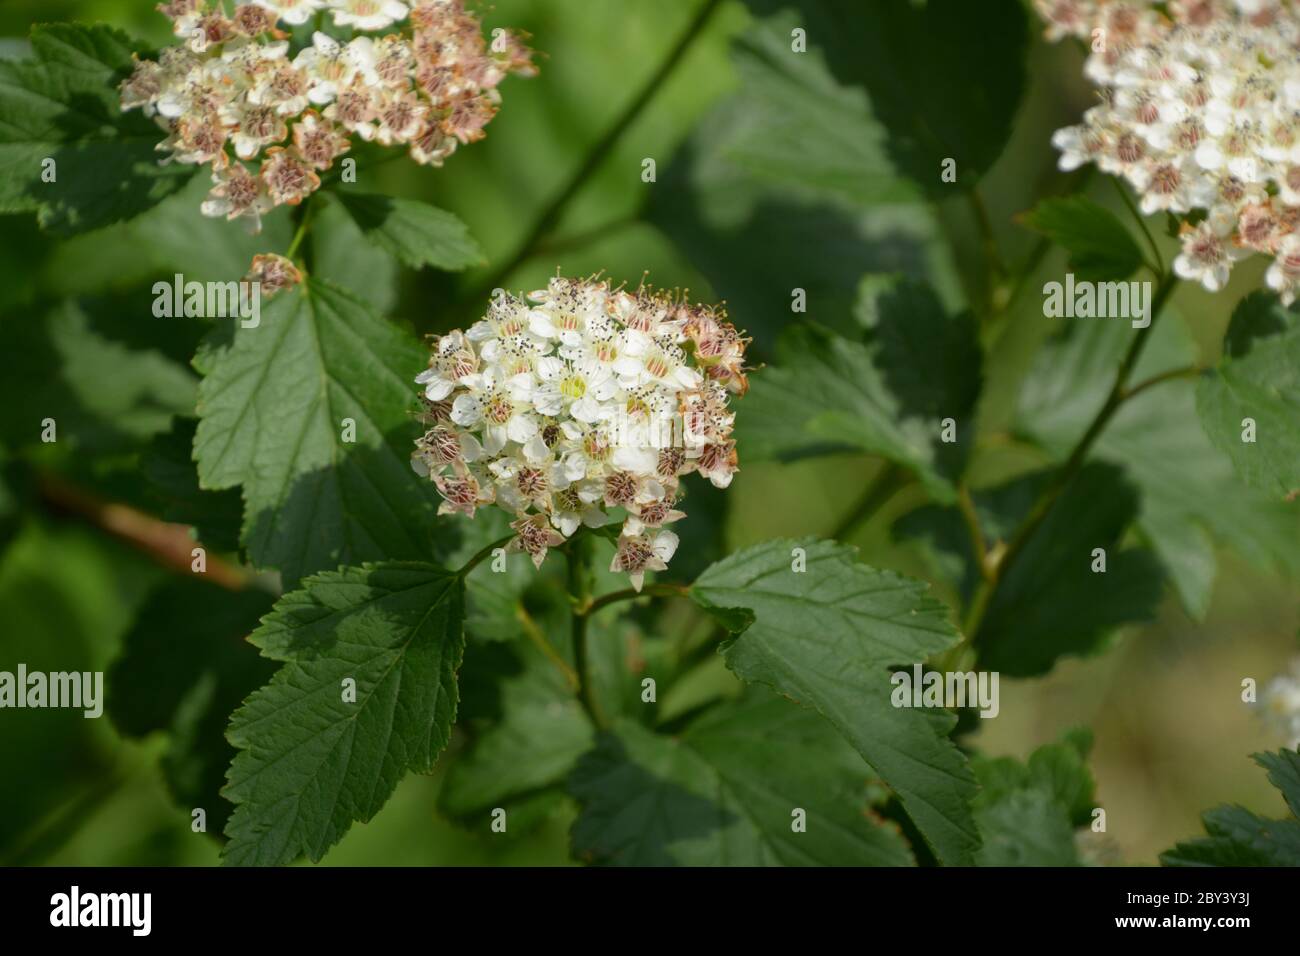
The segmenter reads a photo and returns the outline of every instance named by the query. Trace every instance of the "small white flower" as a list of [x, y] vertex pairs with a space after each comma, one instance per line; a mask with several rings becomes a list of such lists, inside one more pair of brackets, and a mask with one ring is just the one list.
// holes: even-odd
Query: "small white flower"
[[369, 48], [355, 40], [346, 45], [319, 31], [313, 34], [312, 45], [303, 49], [294, 60], [294, 67], [303, 73], [308, 81], [308, 99], [319, 106], [333, 102], [341, 89], [347, 87], [362, 72], [365, 52]]
[[362, 31], [375, 31], [384, 29], [399, 21], [405, 19], [409, 11], [406, 3], [395, 0], [329, 0], [335, 24], [339, 26], [349, 26]]
[[580, 526], [599, 527], [605, 523], [606, 515], [596, 504], [600, 499], [600, 492], [593, 482], [586, 486], [572, 484], [554, 494], [550, 510], [551, 522], [566, 538], [571, 537]]
[[223, 217], [229, 220], [248, 219], [247, 230], [254, 235], [261, 231], [261, 217], [273, 208], [273, 203], [261, 179], [250, 172], [240, 163], [231, 163], [214, 173], [213, 178], [215, 186], [201, 206], [202, 215], [213, 217]]
[[416, 94], [407, 92], [399, 93], [384, 92], [380, 94], [376, 112], [377, 116], [376, 141], [386, 146], [402, 143], [408, 143], [420, 133], [429, 110], [424, 101]]
[[679, 540], [673, 532], [665, 530], [654, 532], [625, 534], [619, 538], [615, 555], [610, 567], [611, 572], [627, 572], [634, 590], [641, 591], [645, 574], [650, 571], [662, 571], [667, 569], [668, 563], [676, 552]]
[[1233, 263], [1242, 253], [1231, 244], [1232, 222], [1225, 224], [1206, 220], [1185, 234], [1182, 239], [1182, 252], [1174, 261], [1174, 271], [1180, 278], [1200, 282], [1207, 291], [1214, 292], [1220, 291], [1226, 284]]
[[317, 12], [325, 8], [326, 4], [325, 0], [251, 0], [254, 4], [271, 11], [279, 19], [293, 26], [298, 26], [304, 24]]

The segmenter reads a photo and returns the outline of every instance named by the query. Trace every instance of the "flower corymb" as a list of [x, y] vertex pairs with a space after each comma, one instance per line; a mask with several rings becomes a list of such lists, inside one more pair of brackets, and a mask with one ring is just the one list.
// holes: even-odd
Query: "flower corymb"
[[[297, 205], [320, 186], [320, 175], [351, 147], [352, 137], [405, 149], [418, 164], [439, 165], [460, 145], [481, 139], [500, 102], [497, 86], [509, 73], [532, 75], [531, 53], [515, 35], [496, 29], [489, 44], [476, 17], [466, 11], [463, 0], [256, 0], [229, 8], [220, 0], [172, 0], [159, 6], [183, 43], [164, 50], [157, 61], [141, 60], [121, 88], [122, 109], [140, 108], [168, 134], [157, 148], [170, 154], [166, 161], [211, 165], [215, 187], [202, 209], [205, 215], [245, 220], [252, 231], [260, 229], [261, 215], [281, 204]], [[385, 30], [402, 23], [401, 32], [341, 40], [319, 31], [295, 54], [281, 23], [293, 28], [328, 12], [335, 26], [358, 32]]]
[[1254, 252], [1274, 258], [1265, 280], [1289, 306], [1300, 293], [1300, 64], [1300, 15], [1293, 4], [1270, 0], [1175, 0], [1160, 4], [1134, 0], [1034, 0], [1049, 26], [1049, 39], [1073, 34], [1090, 46], [1085, 75], [1101, 88], [1101, 103], [1084, 113], [1083, 124], [1058, 131], [1052, 141], [1061, 152], [1060, 167], [1069, 170], [1091, 161], [1107, 173], [1124, 177], [1139, 195], [1143, 213], [1197, 214], [1182, 226], [1182, 252], [1173, 265], [1179, 277], [1197, 280], [1210, 292], [1224, 288], [1234, 262]]
[[526, 298], [498, 292], [483, 319], [466, 330], [435, 337], [428, 366], [415, 380], [423, 386], [425, 434], [417, 441], [412, 466], [433, 481], [444, 499], [441, 513], [460, 512], [472, 517], [479, 506], [494, 504], [514, 515], [512, 548], [528, 553], [539, 567], [549, 548], [560, 544], [582, 525], [597, 527], [623, 517], [612, 570], [625, 571], [638, 590], [647, 571], [664, 569], [677, 547], [677, 536], [665, 527], [685, 516], [677, 508], [681, 476], [696, 471], [720, 488], [728, 486], [737, 468], [730, 397], [746, 392], [745, 348], [748, 343], [718, 308], [689, 304], [679, 297], [643, 287], [632, 293], [596, 278], [574, 280], [558, 277]]

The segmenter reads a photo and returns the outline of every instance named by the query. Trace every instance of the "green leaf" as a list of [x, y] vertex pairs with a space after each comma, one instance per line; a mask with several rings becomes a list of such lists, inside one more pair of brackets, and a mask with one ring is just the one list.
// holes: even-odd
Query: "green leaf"
[[[730, 111], [729, 133], [720, 141], [721, 156], [757, 181], [782, 185], [813, 195], [840, 196], [859, 204], [921, 200], [923, 193], [896, 172], [888, 154], [888, 133], [872, 116], [863, 89], [839, 84], [829, 71], [819, 49], [797, 52], [791, 49], [791, 29], [799, 25], [799, 18], [789, 11], [758, 22], [735, 39], [731, 54], [741, 85]], [[808, 143], [819, 143], [819, 149], [809, 150]]]
[[[1127, 623], [1152, 619], [1158, 605], [1162, 584], [1161, 568], [1153, 556], [1143, 550], [1123, 547], [1123, 536], [1137, 514], [1138, 498], [1118, 467], [1090, 463], [1068, 485], [1015, 562], [1006, 570], [987, 608], [978, 633], [979, 664], [1011, 676], [1035, 676], [1049, 671], [1060, 656], [1092, 654], [1101, 648], [1115, 628]], [[901, 518], [894, 528], [900, 537], [922, 539], [938, 556], [937, 567], [950, 572], [968, 600], [978, 582], [978, 569], [962, 517], [957, 509], [927, 506]], [[1051, 470], [1028, 475], [973, 496], [979, 521], [990, 544], [1010, 539], [1052, 476]], [[1106, 572], [1092, 572], [1096, 548], [1106, 551]]]
[[[496, 686], [498, 719], [477, 721], [469, 728], [473, 734], [472, 744], [451, 765], [439, 795], [439, 809], [449, 815], [463, 817], [487, 811], [508, 801], [540, 791], [564, 779], [579, 759], [591, 746], [594, 732], [563, 673], [530, 643], [520, 642], [505, 650], [515, 668]], [[467, 669], [476, 662], [467, 659]]]
[[[711, 110], [666, 169], [660, 165], [660, 185], [652, 193], [648, 217], [709, 281], [715, 298], [725, 299], [736, 320], [754, 339], [752, 354], [769, 356], [783, 325], [797, 317], [793, 309], [773, 308], [773, 302], [791, 303], [797, 289], [804, 295], [806, 311], [828, 327], [850, 332], [855, 288], [864, 272], [899, 272], [918, 277], [946, 270], [946, 292], [961, 294], [945, 243], [931, 208], [916, 201], [922, 191], [895, 173], [884, 149], [889, 134], [871, 117], [863, 91], [833, 78], [819, 52], [795, 53], [790, 48], [790, 29], [797, 19], [784, 15], [757, 22], [737, 38], [731, 53], [741, 83], [738, 91]], [[832, 143], [830, 148], [809, 150], [808, 143]]]
[[332, 194], [351, 216], [366, 238], [414, 269], [429, 265], [443, 270], [456, 271], [485, 263], [484, 255], [462, 221], [450, 213], [420, 201], [340, 190]]
[[[494, 570], [495, 559], [484, 560], [466, 576], [467, 600], [466, 631], [479, 641], [510, 641], [520, 636], [525, 592], [545, 577], [556, 573], [556, 563], [547, 563], [539, 573], [527, 555], [521, 552], [508, 552], [504, 558], [504, 571]], [[456, 520], [446, 526], [446, 534], [438, 534], [436, 559], [448, 567], [461, 567], [487, 546], [514, 534], [509, 526], [513, 516], [498, 508], [487, 508], [479, 511], [472, 520]], [[562, 575], [551, 578], [539, 586], [553, 595], [563, 592]], [[460, 538], [453, 548], [446, 543], [453, 533]]]
[[1026, 226], [1045, 235], [1067, 250], [1069, 269], [1083, 281], [1116, 281], [1125, 279], [1142, 265], [1142, 254], [1131, 234], [1112, 212], [1082, 195], [1043, 200], [1023, 218]]
[[1253, 754], [1253, 759], [1267, 770], [1270, 782], [1280, 789], [1292, 813], [1292, 818], [1276, 820], [1261, 817], [1239, 806], [1222, 806], [1206, 812], [1201, 816], [1208, 836], [1182, 842], [1161, 855], [1161, 864], [1169, 866], [1300, 866], [1300, 752], [1284, 750], [1274, 753]]
[[[1238, 473], [1246, 483], [1276, 497], [1295, 496], [1300, 490], [1300, 322], [1294, 309], [1284, 309], [1272, 294], [1260, 291], [1247, 296], [1235, 309], [1227, 335], [1225, 354], [1217, 368], [1201, 380], [1197, 392], [1197, 409], [1206, 432], [1215, 445], [1230, 457]], [[1255, 441], [1242, 440], [1247, 418], [1254, 421]]]
[[[955, 484], [973, 443], [973, 417], [980, 390], [982, 355], [970, 313], [950, 318], [929, 287], [913, 280], [875, 277], [863, 283], [858, 316], [866, 330], [859, 342], [807, 322], [793, 327], [784, 335], [775, 365], [755, 376], [735, 432], [742, 457], [788, 459], [825, 451], [848, 449], [878, 454], [914, 471], [934, 497], [947, 502], [955, 499]], [[956, 442], [944, 442], [944, 419], [954, 419]]]
[[[268, 685], [255, 692], [231, 718], [227, 738], [240, 751], [230, 768], [224, 795], [237, 805], [225, 832], [231, 838], [224, 852], [225, 863], [239, 865], [284, 865], [303, 853], [317, 862], [356, 820], [368, 821], [384, 804], [407, 771], [428, 773], [448, 741], [458, 703], [456, 676], [463, 652], [463, 587], [458, 577], [436, 566], [412, 562], [390, 562], [317, 575], [302, 582], [302, 589], [283, 596], [250, 639], [267, 658], [285, 663]], [[346, 700], [344, 681], [355, 680], [355, 701]]]
[[1080, 862], [1074, 842], [1074, 831], [1058, 805], [1043, 791], [1036, 789], [1013, 790], [1000, 800], [977, 806], [976, 818], [984, 843], [977, 857], [979, 866], [1002, 867], [1014, 866], [1035, 867], [1079, 866]]
[[[680, 672], [680, 651], [672, 641], [648, 633], [630, 614], [622, 613], [617, 605], [595, 615], [588, 625], [587, 675], [600, 713], [605, 716], [626, 716], [646, 726], [654, 726], [659, 718], [662, 704], [659, 695], [667, 697], [669, 690], [679, 690], [686, 675]], [[656, 685], [656, 700], [645, 701], [642, 680], [653, 679]], [[743, 686], [723, 668], [726, 679], [738, 692]], [[721, 660], [711, 655], [707, 660], [720, 666]], [[663, 628], [657, 622], [649, 627]]]
[[181, 273], [185, 281], [226, 282], [245, 276], [256, 254], [287, 249], [294, 230], [286, 207], [264, 216], [262, 232], [252, 236], [240, 224], [202, 215], [199, 208], [213, 185], [206, 171], [149, 210], [132, 219], [80, 234], [58, 245], [44, 272], [46, 285], [56, 282], [73, 294], [153, 284], [158, 281], [172, 282], [174, 274]]
[[5, 409], [0, 437], [16, 449], [40, 444], [44, 419], [55, 419], [57, 442], [65, 447], [101, 452], [130, 451], [170, 426], [173, 415], [193, 412], [196, 380], [191, 371], [154, 349], [132, 349], [98, 332], [86, 310], [70, 300], [51, 307], [11, 314], [0, 319], [0, 393]]
[[319, 203], [307, 237], [311, 247], [312, 274], [353, 293], [379, 314], [388, 314], [397, 304], [400, 267], [395, 257], [375, 243], [369, 242], [346, 210], [338, 203]]
[[[0, 607], [4, 610], [0, 633], [0, 669], [13, 673], [20, 661], [34, 672], [105, 672], [121, 638], [131, 626], [135, 610], [165, 573], [109, 536], [78, 522], [39, 520], [29, 511], [27, 519], [0, 553]], [[103, 719], [85, 719], [85, 708], [4, 708], [0, 740], [0, 800], [0, 861], [5, 867], [43, 862], [60, 841], [85, 824], [84, 810], [69, 823], [50, 831], [51, 814], [58, 808], [92, 807], [111, 798], [123, 769], [114, 758], [122, 752], [106, 745], [113, 738]], [[101, 680], [94, 706], [111, 706], [116, 691], [111, 683]], [[139, 861], [140, 854], [127, 850], [126, 861]], [[42, 844], [53, 835], [54, 845]]]
[[[34, 26], [31, 36], [32, 59], [0, 61], [0, 213], [36, 211], [43, 227], [62, 234], [78, 232], [135, 216], [182, 186], [195, 170], [178, 164], [160, 167], [155, 146], [166, 137], [158, 125], [136, 113], [120, 113], [117, 86], [132, 70], [132, 52], [141, 46], [119, 31], [103, 25], [49, 24]], [[47, 160], [53, 160], [54, 182], [43, 181]]]
[[978, 860], [982, 866], [1073, 866], [1081, 864], [1074, 830], [1089, 823], [1095, 803], [1094, 783], [1085, 761], [1092, 737], [1085, 731], [1064, 741], [1039, 747], [1025, 764], [1011, 758], [974, 758], [971, 764], [982, 789], [975, 802], [975, 815], [983, 840]]
[[[1194, 615], [1203, 615], [1210, 601], [1215, 561], [1210, 540], [1231, 547], [1256, 566], [1300, 574], [1300, 512], [1241, 484], [1228, 458], [1208, 441], [1195, 410], [1195, 386], [1187, 380], [1172, 380], [1153, 387], [1124, 403], [1095, 444], [1092, 456], [1121, 466], [1142, 497], [1137, 526], [1165, 567], [1184, 606]], [[1037, 445], [1057, 460], [1065, 459], [1103, 403], [1121, 359], [1136, 332], [1125, 321], [1079, 320], [1064, 325], [1065, 332], [1038, 352], [1020, 395], [1014, 429], [1016, 436]], [[1131, 378], [1133, 385], [1165, 371], [1188, 367], [1196, 359], [1197, 349], [1179, 315], [1161, 317]]]
[[[890, 668], [919, 662], [954, 645], [959, 639], [946, 607], [925, 595], [928, 585], [857, 563], [854, 549], [830, 542], [809, 539], [772, 541], [732, 555], [708, 569], [691, 588], [694, 599], [733, 629], [752, 621], [725, 649], [728, 666], [745, 681], [766, 685], [825, 716], [895, 793], [943, 864], [970, 865], [979, 842], [968, 804], [977, 789], [964, 757], [947, 736], [956, 722], [951, 712], [895, 708], [891, 702]], [[792, 571], [795, 547], [805, 552], [806, 571]]]
[[[410, 470], [409, 451], [413, 437], [414, 375], [424, 364], [424, 353], [410, 337], [375, 315], [349, 293], [316, 279], [281, 294], [264, 308], [257, 327], [219, 327], [194, 363], [205, 375], [199, 391], [195, 453], [201, 485], [211, 490], [243, 485], [245, 510], [242, 539], [255, 565], [279, 567], [289, 582], [317, 570], [374, 559], [417, 559], [428, 555], [436, 494]], [[355, 422], [355, 442], [345, 441], [346, 420]]]
[[[808, 47], [820, 49], [837, 80], [865, 87], [874, 115], [889, 131], [888, 147], [896, 165], [934, 195], [971, 188], [999, 157], [1009, 137], [1024, 87], [1028, 28], [1026, 12], [1019, 0], [931, 0], [921, 3], [901, 3], [894, 0], [748, 0], [749, 6], [759, 14], [782, 9], [796, 10], [807, 32]], [[952, 158], [957, 164], [957, 183], [943, 183], [940, 177], [943, 161]]]
[[230, 713], [257, 687], [269, 680], [275, 668], [244, 641], [272, 605], [272, 595], [254, 588], [232, 593], [195, 575], [191, 578], [172, 578], [152, 593], [123, 642], [123, 650], [108, 676], [110, 717], [121, 732], [137, 737], [161, 730], [172, 735], [161, 765], [170, 788], [182, 809], [204, 808], [210, 832], [221, 832], [232, 808], [218, 795], [235, 752], [224, 736]]
[[208, 548], [223, 551], [236, 551], [239, 546], [238, 537], [242, 519], [242, 504], [238, 492], [232, 489], [218, 492], [202, 490], [199, 485], [196, 467], [192, 458], [193, 442], [197, 424], [196, 419], [177, 417], [168, 432], [157, 435], [141, 455], [140, 472], [145, 479], [158, 516], [166, 521], [185, 524], [194, 528], [196, 538]]
[[1289, 750], [1283, 750], [1276, 753], [1260, 753], [1252, 756], [1254, 760], [1268, 772], [1268, 777], [1271, 783], [1280, 790], [1293, 815], [1300, 819], [1300, 752]]
[[[574, 855], [587, 861], [625, 865], [909, 865], [912, 861], [905, 842], [896, 830], [875, 820], [868, 812], [867, 770], [858, 757], [820, 717], [766, 692], [752, 690], [740, 702], [715, 706], [676, 737], [657, 735], [629, 719], [619, 718], [570, 776], [570, 790], [583, 807], [571, 833]], [[806, 812], [806, 832], [794, 831], [796, 808]]]

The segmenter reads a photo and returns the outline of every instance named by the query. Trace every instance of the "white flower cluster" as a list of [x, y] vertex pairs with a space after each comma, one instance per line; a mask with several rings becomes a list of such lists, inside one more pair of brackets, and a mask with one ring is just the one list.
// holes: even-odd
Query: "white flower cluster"
[[1276, 676], [1263, 688], [1260, 698], [1261, 712], [1267, 722], [1281, 734], [1290, 748], [1300, 748], [1300, 657], [1291, 662], [1290, 672]]
[[[296, 205], [321, 186], [319, 174], [350, 148], [351, 137], [406, 148], [417, 163], [438, 165], [461, 144], [479, 140], [499, 107], [498, 85], [508, 73], [532, 74], [531, 54], [516, 36], [497, 30], [489, 48], [478, 20], [457, 0], [259, 0], [235, 6], [228, 16], [222, 0], [171, 0], [158, 8], [172, 20], [181, 44], [164, 50], [157, 61], [140, 60], [120, 90], [123, 110], [139, 107], [168, 133], [158, 148], [171, 154], [165, 161], [212, 165], [214, 188], [201, 209], [206, 216], [247, 219], [251, 232], [259, 231], [262, 215], [280, 204]], [[290, 41], [278, 22], [297, 25], [323, 9], [332, 13], [336, 26], [377, 31], [409, 18], [409, 31], [341, 41], [316, 31], [311, 44], [290, 57]], [[257, 171], [244, 164], [260, 159]]]
[[525, 299], [499, 292], [484, 318], [464, 332], [457, 330], [434, 339], [428, 367], [415, 381], [425, 386], [423, 419], [429, 430], [416, 442], [412, 467], [434, 481], [444, 501], [439, 513], [462, 512], [472, 517], [478, 507], [494, 503], [514, 516], [512, 549], [527, 552], [539, 567], [549, 548], [560, 544], [583, 524], [597, 528], [615, 518], [605, 509], [623, 509], [624, 519], [611, 570], [626, 572], [638, 591], [648, 570], [664, 570], [677, 547], [677, 536], [663, 527], [685, 516], [677, 509], [680, 476], [696, 471], [724, 489], [738, 468], [729, 398], [747, 391], [744, 361], [747, 342], [719, 309], [689, 304], [678, 297], [644, 288], [629, 293], [595, 277], [578, 281], [558, 277]]
[[1173, 0], [1158, 7], [1140, 0], [1034, 0], [1049, 26], [1048, 38], [1072, 35], [1084, 40], [1090, 51], [1084, 73], [1101, 88], [1101, 104], [1085, 112], [1083, 124], [1058, 131], [1052, 141], [1061, 152], [1060, 167], [1069, 170], [1091, 161], [1107, 173], [1123, 176], [1140, 196], [1143, 213], [1197, 214], [1182, 224], [1182, 251], [1173, 265], [1177, 274], [1215, 292], [1224, 287], [1234, 262], [1256, 251], [1272, 258], [1265, 281], [1289, 306], [1300, 291], [1300, 57], [1300, 14], [1290, 0]]

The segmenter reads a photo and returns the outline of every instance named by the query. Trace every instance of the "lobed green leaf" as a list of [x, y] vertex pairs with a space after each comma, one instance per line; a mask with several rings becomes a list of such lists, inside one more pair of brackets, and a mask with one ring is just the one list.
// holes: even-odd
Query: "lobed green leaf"
[[[464, 650], [464, 592], [460, 577], [433, 565], [411, 562], [388, 562], [316, 575], [303, 581], [301, 589], [283, 596], [249, 639], [268, 658], [285, 663], [268, 684], [251, 695], [233, 715], [226, 736], [239, 751], [230, 767], [223, 794], [237, 806], [228, 824], [224, 863], [238, 865], [284, 865], [302, 854], [317, 862], [355, 821], [367, 821], [382, 807], [406, 772], [429, 772], [448, 741], [458, 705], [457, 673]], [[348, 697], [348, 680], [354, 681], [355, 700]]]
[[[951, 712], [895, 708], [891, 702], [890, 668], [919, 662], [958, 643], [946, 607], [925, 595], [928, 585], [856, 562], [854, 549], [831, 542], [807, 539], [772, 541], [735, 554], [711, 566], [692, 587], [693, 598], [739, 634], [724, 650], [728, 667], [746, 682], [763, 684], [823, 715], [857, 750], [899, 800], [943, 864], [969, 865], [980, 842], [969, 807], [977, 788], [964, 756], [947, 736], [956, 722]], [[806, 570], [793, 570], [801, 548]]]

